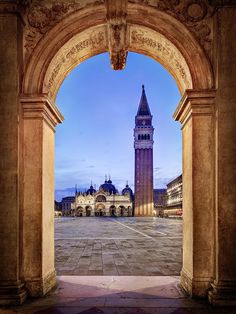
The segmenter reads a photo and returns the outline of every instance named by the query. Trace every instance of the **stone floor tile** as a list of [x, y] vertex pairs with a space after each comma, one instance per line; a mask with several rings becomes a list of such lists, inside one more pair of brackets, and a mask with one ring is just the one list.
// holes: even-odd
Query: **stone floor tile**
[[[134, 275], [138, 275], [155, 274], [159, 272], [170, 275], [176, 275], [180, 273], [182, 262], [181, 250], [182, 242], [181, 236], [182, 232], [182, 223], [180, 220], [176, 222], [166, 219], [138, 217], [131, 217], [115, 219], [107, 217], [107, 218], [86, 217], [70, 218], [69, 217], [57, 219], [55, 223], [55, 238], [56, 268], [59, 274], [62, 274], [64, 270], [68, 273], [71, 268], [74, 274], [77, 270], [81, 273], [81, 267], [90, 266], [95, 270], [96, 266], [100, 267], [106, 265], [110, 266], [113, 265], [114, 275], [118, 274], [115, 265], [129, 265], [129, 272]], [[150, 267], [158, 267], [159, 270], [147, 270], [147, 265]], [[167, 236], [159, 235], [157, 231], [164, 232]], [[105, 270], [111, 274], [112, 269]], [[143, 235], [137, 232], [141, 232], [145, 235]]]

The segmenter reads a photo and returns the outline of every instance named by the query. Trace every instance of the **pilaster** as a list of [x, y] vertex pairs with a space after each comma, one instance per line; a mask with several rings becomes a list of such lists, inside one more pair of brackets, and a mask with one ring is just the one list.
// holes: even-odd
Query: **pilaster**
[[214, 197], [214, 177], [215, 173], [214, 166], [215, 149], [214, 142], [214, 136], [215, 128], [214, 124], [215, 90], [187, 90], [183, 96], [174, 114], [175, 120], [181, 121], [182, 127], [183, 153], [183, 267], [181, 273], [181, 283], [184, 288], [191, 296], [200, 297], [206, 297], [209, 288], [215, 274], [215, 265], [214, 263], [215, 253], [214, 218], [215, 220]]
[[54, 136], [56, 124], [62, 122], [63, 118], [53, 102], [44, 95], [23, 95], [20, 100], [22, 109], [22, 123], [23, 131], [22, 138], [23, 182], [22, 221], [22, 263], [21, 272], [27, 288], [31, 296], [44, 296], [56, 283], [54, 264]]
[[236, 232], [236, 87], [235, 83], [236, 71], [236, 62], [235, 58], [236, 52], [236, 39], [231, 35], [236, 33], [236, 11], [235, 2], [231, 0], [232, 5], [221, 7], [217, 10], [215, 17], [215, 34], [214, 38], [215, 44], [215, 63], [217, 82], [216, 105], [216, 144], [216, 186], [215, 190], [216, 214], [216, 276], [209, 295], [209, 300], [213, 305], [222, 306], [229, 306], [236, 305], [236, 254], [235, 246]]
[[9, 3], [5, 1], [0, 4], [0, 103], [0, 116], [1, 120], [0, 127], [0, 214], [0, 305], [5, 304], [21, 304], [26, 298], [26, 291], [24, 285], [21, 280], [20, 273], [20, 196], [20, 171], [19, 148], [19, 109], [18, 96], [21, 76], [23, 47], [22, 38], [22, 21], [16, 11], [17, 7], [14, 3]]

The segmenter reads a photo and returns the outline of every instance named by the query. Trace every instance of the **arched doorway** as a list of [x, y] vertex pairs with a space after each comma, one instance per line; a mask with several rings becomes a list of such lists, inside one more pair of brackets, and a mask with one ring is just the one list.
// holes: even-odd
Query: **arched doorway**
[[105, 205], [101, 203], [99, 204], [97, 204], [96, 207], [95, 212], [95, 216], [105, 216], [106, 214], [105, 209]]
[[80, 206], [78, 206], [76, 210], [76, 215], [75, 213], [76, 217], [80, 217], [84, 216], [84, 208]]
[[120, 216], [125, 216], [126, 215], [126, 211], [124, 206], [122, 205], [120, 206], [119, 207]]
[[86, 209], [86, 215], [87, 217], [91, 216], [91, 212], [92, 210], [91, 206], [87, 206]]
[[[112, 36], [112, 21], [109, 21], [109, 9], [105, 10], [104, 6], [98, 5], [96, 12], [87, 8], [85, 17], [81, 9], [63, 20], [63, 28], [60, 22], [53, 27], [37, 45], [28, 60], [26, 65], [21, 97], [22, 113], [22, 153], [24, 157], [23, 173], [25, 182], [22, 192], [24, 201], [23, 205], [25, 216], [30, 215], [32, 204], [27, 202], [29, 195], [34, 194], [36, 186], [40, 190], [42, 186], [45, 193], [45, 202], [35, 202], [34, 207], [35, 213], [44, 215], [43, 224], [51, 222], [47, 228], [38, 225], [37, 221], [31, 224], [23, 219], [22, 254], [26, 257], [23, 261], [22, 270], [23, 277], [27, 278], [26, 285], [32, 296], [44, 295], [55, 283], [52, 215], [46, 208], [51, 208], [53, 201], [53, 183], [54, 129], [63, 119], [54, 102], [59, 86], [67, 74], [78, 64], [82, 61], [97, 54], [110, 50], [113, 67], [123, 68], [126, 53], [122, 48], [128, 46], [127, 50], [148, 55], [164, 65], [176, 80], [183, 97], [173, 117], [182, 123], [183, 129], [183, 182], [188, 181], [184, 188], [184, 213], [183, 268], [181, 275], [181, 281], [184, 288], [192, 295], [203, 296], [207, 294], [209, 284], [214, 276], [214, 253], [212, 249], [214, 245], [214, 209], [213, 197], [214, 189], [214, 163], [213, 112], [215, 92], [213, 88], [213, 78], [210, 64], [202, 48], [182, 23], [167, 14], [151, 8], [145, 20], [142, 16], [142, 6], [135, 8], [129, 3], [125, 25], [121, 20], [120, 43], [117, 42], [117, 36]], [[31, 159], [35, 151], [41, 152], [41, 147], [45, 148], [41, 155], [41, 160]], [[95, 210], [100, 215], [104, 215], [104, 205], [100, 204]], [[39, 265], [35, 271], [31, 272], [29, 263]], [[39, 168], [46, 171], [48, 175], [39, 175]], [[28, 245], [28, 233], [32, 238], [32, 245]], [[35, 257], [42, 256], [47, 267], [43, 267], [43, 261]], [[41, 247], [41, 238], [49, 238]], [[43, 279], [39, 279], [35, 286], [35, 278], [39, 277], [38, 271]], [[30, 185], [33, 177], [36, 182], [34, 186]], [[39, 229], [41, 234], [40, 240], [36, 235]], [[40, 251], [36, 251], [36, 241], [40, 247]], [[208, 160], [208, 163], [202, 163], [201, 160]], [[129, 35], [129, 40], [122, 42]], [[39, 132], [43, 137], [36, 137]], [[204, 251], [200, 250], [204, 245]]]
[[110, 215], [114, 217], [115, 215], [116, 217], [116, 208], [113, 204], [110, 208]]

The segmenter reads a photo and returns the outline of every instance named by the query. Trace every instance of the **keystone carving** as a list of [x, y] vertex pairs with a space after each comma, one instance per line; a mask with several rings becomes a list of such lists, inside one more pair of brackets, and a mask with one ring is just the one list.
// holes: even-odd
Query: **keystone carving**
[[118, 1], [110, 0], [106, 0], [105, 3], [107, 12], [107, 16], [108, 40], [108, 45], [110, 53], [110, 59], [113, 70], [121, 70], [125, 68], [128, 48], [127, 41], [127, 25], [126, 21], [127, 11], [127, 0], [116, 0]]
[[114, 69], [121, 69], [125, 67], [127, 53], [128, 43], [126, 16], [127, 14], [127, 3], [134, 4], [139, 4], [152, 7], [158, 10], [166, 13], [174, 17], [185, 25], [203, 47], [210, 57], [212, 53], [213, 20], [212, 17], [217, 7], [225, 5], [236, 5], [235, 0], [82, 0], [16, 0], [11, 2], [5, 1], [2, 4], [0, 0], [0, 11], [7, 11], [20, 10], [26, 23], [24, 35], [24, 45], [26, 49], [25, 53], [27, 58], [39, 41], [51, 28], [68, 15], [74, 12], [90, 6], [94, 7], [105, 4], [107, 13], [107, 21], [108, 37], [111, 62]]

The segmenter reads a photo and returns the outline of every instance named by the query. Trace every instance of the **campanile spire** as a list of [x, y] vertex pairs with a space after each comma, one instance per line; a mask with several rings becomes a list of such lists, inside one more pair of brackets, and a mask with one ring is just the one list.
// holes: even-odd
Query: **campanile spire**
[[153, 210], [153, 142], [153, 137], [154, 129], [152, 125], [152, 117], [145, 91], [144, 85], [142, 85], [142, 92], [137, 114], [135, 118], [134, 138], [135, 160], [135, 216], [152, 216]]

